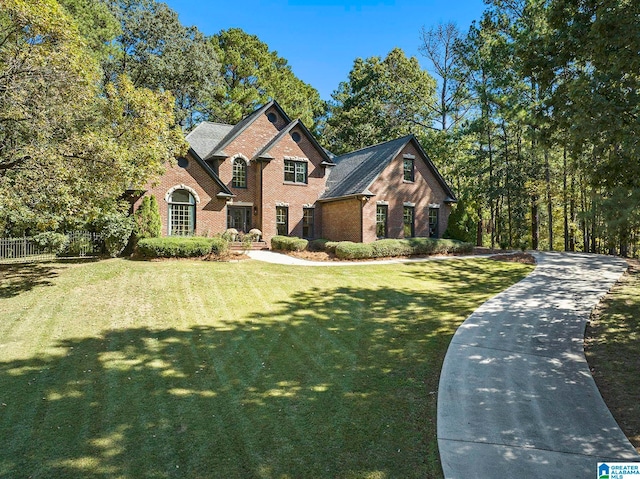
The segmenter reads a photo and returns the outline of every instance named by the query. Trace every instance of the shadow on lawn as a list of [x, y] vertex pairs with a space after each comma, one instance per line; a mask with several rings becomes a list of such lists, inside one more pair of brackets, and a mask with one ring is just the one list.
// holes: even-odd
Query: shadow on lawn
[[62, 258], [55, 262], [28, 263], [10, 264], [0, 264], [0, 299], [13, 297], [32, 290], [37, 287], [52, 285], [52, 280], [58, 276], [59, 272], [65, 268], [64, 264], [85, 263], [99, 260], [95, 258], [67, 259]]
[[[441, 477], [435, 430], [437, 380], [444, 353], [457, 324], [470, 308], [468, 301], [450, 291], [417, 293], [389, 288], [342, 288], [304, 290], [277, 304], [274, 312], [257, 312], [217, 327], [153, 330], [145, 328], [109, 331], [98, 337], [61, 341], [48, 356], [0, 363], [0, 477], [163, 478], [386, 478]], [[438, 317], [439, 310], [451, 313], [447, 318]], [[474, 289], [491, 290], [481, 284]]]
[[13, 297], [25, 292], [29, 291], [39, 286], [47, 286], [52, 284], [51, 279], [58, 275], [59, 265], [53, 265], [45, 263], [32, 263], [30, 264], [0, 265], [0, 299]]

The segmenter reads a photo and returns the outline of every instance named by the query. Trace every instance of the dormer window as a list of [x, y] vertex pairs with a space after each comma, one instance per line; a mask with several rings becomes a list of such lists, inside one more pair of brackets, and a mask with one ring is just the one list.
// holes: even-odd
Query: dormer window
[[294, 142], [299, 143], [301, 139], [301, 137], [300, 133], [296, 131], [297, 132], [293, 132], [291, 136]]
[[271, 112], [267, 114], [267, 118], [269, 122], [274, 123], [276, 123], [278, 119], [277, 115], [275, 113]]

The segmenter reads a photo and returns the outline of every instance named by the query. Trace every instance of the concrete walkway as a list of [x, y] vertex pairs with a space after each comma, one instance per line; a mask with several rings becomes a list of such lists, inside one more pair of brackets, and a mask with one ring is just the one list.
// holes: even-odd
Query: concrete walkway
[[252, 259], [274, 264], [305, 266], [318, 266], [320, 267], [337, 266], [369, 265], [374, 264], [378, 265], [389, 264], [414, 263], [418, 262], [476, 258], [489, 255], [450, 256], [435, 256], [419, 258], [412, 258], [365, 261], [315, 261], [307, 260], [272, 251], [262, 250], [253, 250], [246, 253]]
[[602, 399], [590, 373], [583, 351], [584, 329], [592, 309], [626, 269], [625, 261], [618, 258], [583, 254], [537, 253], [538, 266], [531, 275], [487, 302], [472, 314], [456, 332], [444, 360], [438, 395], [438, 442], [445, 479], [527, 478], [596, 478], [597, 462], [613, 461], [640, 462], [640, 457], [619, 428]]

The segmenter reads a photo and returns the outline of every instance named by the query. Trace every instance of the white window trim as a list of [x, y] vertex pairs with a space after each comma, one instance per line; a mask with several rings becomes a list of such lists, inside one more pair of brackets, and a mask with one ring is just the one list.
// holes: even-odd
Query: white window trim
[[440, 209], [441, 207], [441, 205], [439, 204], [429, 204], [429, 208], [436, 209]]
[[230, 158], [230, 159], [232, 166], [233, 164], [233, 163], [236, 159], [240, 159], [244, 161], [247, 166], [251, 165], [250, 164], [250, 160], [246, 157], [240, 153], [237, 153]]
[[283, 159], [286, 160], [294, 161], [299, 162], [305, 162], [309, 163], [309, 159], [308, 158], [293, 156], [284, 156]]
[[181, 185], [176, 185], [170, 188], [165, 195], [164, 199], [166, 203], [169, 203], [172, 195], [176, 190], [182, 189], [187, 191], [192, 194], [196, 202], [196, 204], [200, 204], [200, 199], [198, 193], [192, 188], [183, 184], [179, 184]]

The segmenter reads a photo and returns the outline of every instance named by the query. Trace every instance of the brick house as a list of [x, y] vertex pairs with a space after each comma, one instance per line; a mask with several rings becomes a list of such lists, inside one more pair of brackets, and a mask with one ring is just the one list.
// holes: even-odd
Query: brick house
[[322, 148], [300, 120], [291, 120], [276, 102], [272, 100], [236, 125], [202, 122], [186, 138], [190, 146], [188, 154], [166, 169], [159, 181], [147, 187], [145, 194], [155, 195], [159, 203], [164, 235], [212, 235], [233, 228], [247, 233], [252, 228], [260, 229], [267, 243], [276, 234], [313, 238], [370, 242], [382, 237], [399, 238], [413, 236], [441, 237], [446, 229], [451, 203], [456, 201], [454, 195], [414, 136], [408, 136], [336, 157]]

